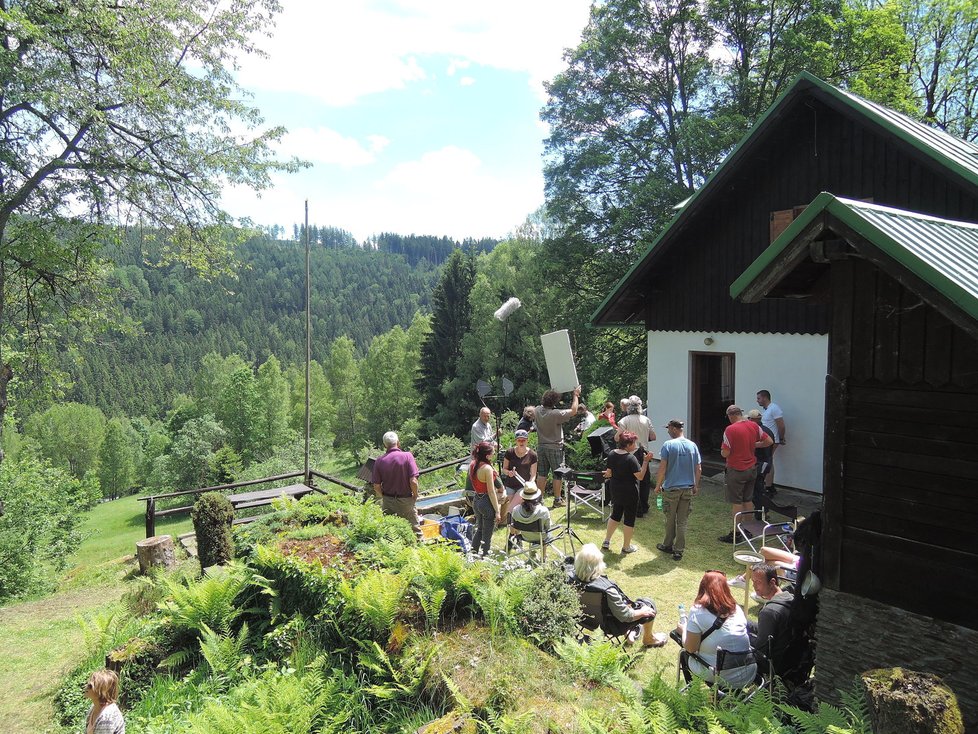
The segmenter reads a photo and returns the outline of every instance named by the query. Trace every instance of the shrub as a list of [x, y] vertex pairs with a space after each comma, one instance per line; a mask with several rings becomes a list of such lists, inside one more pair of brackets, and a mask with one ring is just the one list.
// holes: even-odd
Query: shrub
[[251, 565], [276, 589], [280, 615], [284, 617], [300, 614], [310, 619], [327, 611], [332, 618], [338, 616], [342, 600], [338, 589], [342, 578], [335, 568], [327, 568], [318, 563], [310, 563], [266, 546], [258, 546], [255, 550]]
[[[467, 445], [454, 436], [438, 435], [426, 441], [419, 441], [411, 447], [412, 452], [420, 469], [468, 456], [469, 452]], [[456, 467], [451, 467], [423, 475], [420, 479], [422, 492], [444, 487], [452, 482], [455, 478]]]
[[517, 630], [543, 649], [550, 649], [560, 640], [567, 636], [573, 635], [576, 629], [576, 622], [580, 614], [579, 596], [573, 587], [567, 584], [563, 569], [553, 564], [549, 564], [534, 571], [529, 577], [529, 593], [523, 595], [515, 610]]
[[198, 555], [202, 568], [224, 564], [233, 559], [233, 547], [231, 529], [234, 516], [234, 508], [225, 496], [215, 492], [209, 492], [201, 495], [194, 505], [191, 514], [197, 540]]
[[79, 538], [76, 528], [81, 518], [81, 510], [91, 505], [97, 497], [98, 485], [90, 476], [80, 481], [44, 461], [26, 457], [17, 461], [7, 460], [0, 463], [0, 496], [6, 508], [0, 519], [0, 604], [7, 598], [39, 590], [49, 585], [49, 570], [63, 568], [68, 557], [74, 551]]

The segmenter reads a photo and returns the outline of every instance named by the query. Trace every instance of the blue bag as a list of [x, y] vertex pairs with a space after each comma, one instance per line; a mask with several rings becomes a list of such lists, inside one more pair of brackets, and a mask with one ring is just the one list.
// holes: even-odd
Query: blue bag
[[453, 515], [444, 517], [441, 521], [440, 531], [443, 538], [454, 541], [458, 543], [463, 553], [468, 554], [471, 550], [471, 539], [474, 529], [470, 523], [466, 522], [461, 515]]

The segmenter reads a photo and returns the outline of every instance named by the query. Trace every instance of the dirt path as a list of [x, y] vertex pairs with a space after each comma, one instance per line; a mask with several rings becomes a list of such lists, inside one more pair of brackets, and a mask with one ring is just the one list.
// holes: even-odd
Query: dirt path
[[122, 596], [124, 586], [116, 586], [79, 589], [53, 595], [44, 599], [0, 607], [0, 689], [5, 693], [0, 699], [0, 719], [6, 734], [36, 734], [57, 730], [52, 721], [52, 696], [62, 676], [85, 656], [82, 631], [76, 617], [89, 615], [101, 608], [114, 603]]

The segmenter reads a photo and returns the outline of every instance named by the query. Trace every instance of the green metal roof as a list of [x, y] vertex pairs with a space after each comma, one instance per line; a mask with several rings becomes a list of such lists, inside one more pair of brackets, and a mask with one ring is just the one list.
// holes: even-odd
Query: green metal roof
[[748, 268], [730, 287], [731, 296], [738, 299], [750, 288], [749, 300], [758, 300], [779, 278], [772, 270], [799, 235], [820, 215], [829, 214], [856, 232], [880, 251], [934, 288], [972, 318], [978, 321], [978, 224], [943, 219], [917, 213], [836, 197], [829, 193], [822, 193], [804, 211]]
[[592, 314], [591, 321], [597, 324], [616, 301], [623, 298], [649, 268], [650, 264], [665, 250], [686, 222], [718, 185], [716, 182], [738, 163], [797, 98], [813, 91], [877, 124], [894, 136], [933, 160], [942, 167], [956, 174], [973, 187], [978, 188], [978, 145], [962, 140], [936, 128], [928, 126], [905, 115], [840, 89], [806, 72], [802, 72], [758, 120], [751, 129], [707, 180], [703, 186], [684, 202], [682, 207], [665, 228], [621, 279]]

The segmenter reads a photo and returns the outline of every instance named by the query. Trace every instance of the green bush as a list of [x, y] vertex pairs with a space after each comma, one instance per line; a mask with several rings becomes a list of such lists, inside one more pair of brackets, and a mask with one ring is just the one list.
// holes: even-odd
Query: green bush
[[0, 463], [0, 496], [6, 509], [0, 519], [0, 601], [49, 587], [51, 572], [62, 569], [79, 541], [77, 526], [82, 517], [82, 510], [91, 506], [98, 497], [98, 483], [90, 476], [79, 480], [43, 461], [26, 456], [16, 461], [8, 459]]
[[321, 613], [328, 612], [333, 616], [338, 616], [342, 602], [339, 587], [342, 577], [336, 568], [327, 568], [318, 563], [310, 563], [267, 546], [257, 546], [251, 564], [271, 585], [277, 594], [278, 612], [285, 619], [298, 613], [310, 619]]
[[[455, 436], [437, 435], [425, 441], [419, 441], [410, 447], [419, 468], [426, 468], [450, 461], [467, 457], [469, 453], [468, 446]], [[455, 480], [456, 470], [455, 466], [422, 475], [420, 479], [420, 488], [423, 493], [446, 487]]]
[[234, 517], [234, 509], [230, 502], [224, 495], [214, 492], [201, 494], [194, 505], [191, 514], [197, 541], [198, 556], [202, 568], [224, 564], [232, 559], [234, 550], [231, 530]]
[[576, 629], [576, 622], [580, 614], [579, 596], [575, 589], [567, 584], [563, 569], [554, 564], [547, 564], [530, 574], [527, 581], [528, 593], [524, 594], [515, 609], [516, 623], [518, 631], [543, 649], [550, 649], [561, 639], [573, 635]]

